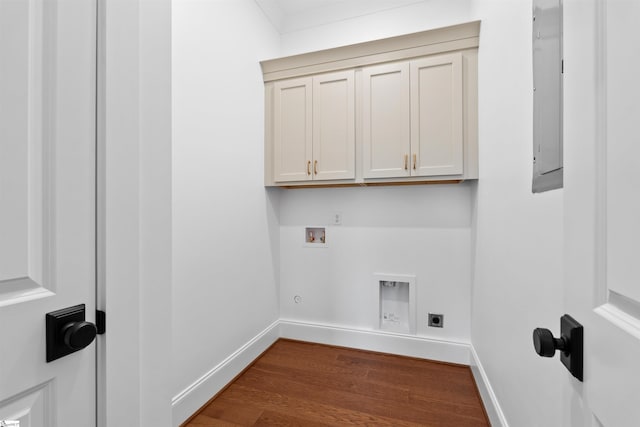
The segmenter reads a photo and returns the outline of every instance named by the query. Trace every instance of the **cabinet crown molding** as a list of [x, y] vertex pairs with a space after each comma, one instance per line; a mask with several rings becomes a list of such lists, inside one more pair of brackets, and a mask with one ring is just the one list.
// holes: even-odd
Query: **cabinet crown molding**
[[466, 49], [479, 48], [480, 20], [466, 23], [383, 39], [274, 59], [261, 61], [264, 83], [282, 79], [355, 68], [363, 66], [401, 60]]

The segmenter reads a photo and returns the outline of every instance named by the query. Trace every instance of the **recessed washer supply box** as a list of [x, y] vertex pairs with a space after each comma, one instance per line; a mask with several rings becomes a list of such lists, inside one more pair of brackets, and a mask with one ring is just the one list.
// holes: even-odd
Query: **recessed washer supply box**
[[323, 248], [327, 247], [327, 228], [323, 226], [305, 226], [304, 245], [306, 247], [310, 247]]
[[415, 295], [416, 283], [415, 276], [407, 275], [373, 274], [375, 281], [374, 286], [377, 304], [377, 315], [375, 323], [375, 328], [385, 331], [406, 334], [416, 334], [416, 300]]

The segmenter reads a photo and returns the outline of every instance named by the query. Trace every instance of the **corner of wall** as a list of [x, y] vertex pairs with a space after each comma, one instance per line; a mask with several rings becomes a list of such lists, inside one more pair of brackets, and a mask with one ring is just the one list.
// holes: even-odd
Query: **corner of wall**
[[470, 367], [480, 395], [483, 404], [490, 422], [493, 427], [508, 427], [508, 424], [500, 406], [498, 399], [492, 388], [488, 377], [483, 367], [479, 357], [472, 344], [470, 347], [470, 358], [471, 360]]
[[295, 321], [294, 320], [280, 319], [280, 337], [284, 338], [336, 346], [353, 348], [370, 351], [393, 354], [459, 364], [470, 365], [469, 344], [451, 340], [441, 340], [417, 336], [383, 332], [383, 331], [361, 329], [337, 325]]
[[250, 365], [279, 338], [279, 322], [276, 321], [230, 355], [224, 360], [172, 398], [172, 425], [177, 426], [182, 424], [222, 390]]

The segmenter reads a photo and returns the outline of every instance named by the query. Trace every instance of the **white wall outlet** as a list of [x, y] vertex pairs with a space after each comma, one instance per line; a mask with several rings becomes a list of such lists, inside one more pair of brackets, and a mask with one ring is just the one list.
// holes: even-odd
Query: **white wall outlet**
[[340, 212], [334, 212], [332, 216], [331, 224], [334, 225], [341, 225], [342, 223], [342, 213]]

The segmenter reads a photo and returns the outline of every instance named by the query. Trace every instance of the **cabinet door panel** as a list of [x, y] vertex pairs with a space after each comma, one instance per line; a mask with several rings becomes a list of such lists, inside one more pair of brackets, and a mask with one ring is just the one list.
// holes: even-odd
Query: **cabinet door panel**
[[411, 62], [411, 144], [412, 156], [411, 161], [411, 176], [446, 175], [463, 174], [462, 93], [462, 55], [457, 53], [418, 60]]
[[274, 86], [274, 180], [278, 182], [311, 180], [312, 142], [312, 78], [307, 78], [277, 82]]
[[404, 177], [410, 175], [409, 167], [410, 153], [410, 119], [409, 62], [370, 67], [363, 69], [363, 89], [362, 94], [363, 110], [363, 178], [371, 178]]
[[313, 77], [313, 180], [351, 179], [355, 178], [355, 101], [354, 71], [339, 72]]

